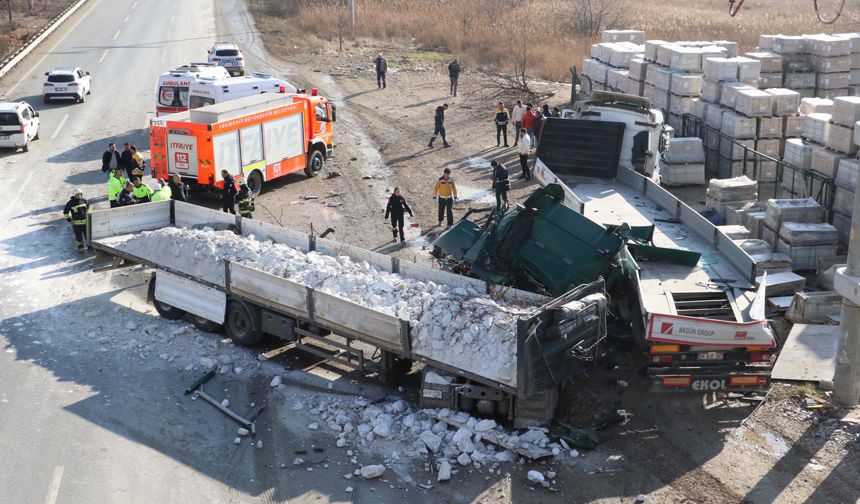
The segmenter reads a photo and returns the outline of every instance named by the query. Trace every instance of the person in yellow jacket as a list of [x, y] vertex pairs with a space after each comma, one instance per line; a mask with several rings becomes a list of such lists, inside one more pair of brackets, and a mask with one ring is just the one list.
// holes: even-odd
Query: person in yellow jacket
[[169, 187], [165, 186], [163, 187], [159, 184], [152, 184], [152, 194], [150, 200], [152, 202], [167, 200], [171, 199], [168, 193]]
[[108, 200], [111, 208], [118, 207], [117, 199], [119, 194], [127, 182], [127, 181], [123, 175], [124, 168], [118, 166], [109, 177], [107, 185], [107, 190]]
[[442, 225], [443, 218], [447, 210], [447, 228], [453, 226], [453, 201], [457, 200], [457, 190], [454, 181], [450, 176], [451, 171], [449, 168], [445, 168], [441, 177], [436, 181], [434, 189], [434, 196], [438, 203], [438, 226]]
[[140, 177], [135, 177], [132, 181], [134, 188], [132, 191], [132, 195], [136, 202], [141, 203], [150, 202], [153, 192], [151, 188], [147, 185], [142, 183]]
[[165, 179], [158, 178], [157, 181], [158, 185], [165, 196], [165, 199], [172, 199], [172, 191], [170, 186]]

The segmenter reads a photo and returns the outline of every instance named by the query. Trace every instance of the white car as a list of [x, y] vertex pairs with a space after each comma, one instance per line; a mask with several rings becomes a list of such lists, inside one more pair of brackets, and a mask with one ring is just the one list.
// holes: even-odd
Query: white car
[[40, 126], [39, 115], [27, 102], [5, 102], [0, 104], [0, 148], [10, 148], [14, 149], [21, 148], [24, 152], [28, 151], [29, 142], [38, 139]]
[[208, 61], [224, 67], [229, 71], [231, 76], [241, 76], [245, 74], [245, 63], [244, 58], [238, 46], [234, 43], [223, 42], [219, 42], [214, 44], [212, 48], [208, 50]]
[[81, 103], [85, 101], [85, 96], [91, 93], [91, 78], [90, 73], [84, 71], [78, 67], [61, 67], [45, 73], [47, 77], [46, 81], [43, 85], [43, 99], [45, 103], [49, 103], [53, 98], [70, 98]]

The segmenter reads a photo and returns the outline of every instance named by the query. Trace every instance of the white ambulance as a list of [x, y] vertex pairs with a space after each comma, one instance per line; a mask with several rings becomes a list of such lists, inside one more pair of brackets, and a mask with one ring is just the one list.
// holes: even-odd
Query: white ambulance
[[276, 78], [269, 74], [259, 73], [254, 73], [249, 76], [232, 77], [220, 79], [202, 79], [191, 85], [189, 92], [189, 108], [194, 109], [239, 98], [265, 93], [295, 93], [300, 92], [296, 87], [281, 79]]
[[170, 114], [189, 110], [189, 89], [192, 84], [202, 79], [216, 80], [229, 77], [229, 72], [223, 67], [207, 63], [192, 63], [188, 65], [184, 65], [162, 74], [158, 79], [156, 89], [156, 115]]

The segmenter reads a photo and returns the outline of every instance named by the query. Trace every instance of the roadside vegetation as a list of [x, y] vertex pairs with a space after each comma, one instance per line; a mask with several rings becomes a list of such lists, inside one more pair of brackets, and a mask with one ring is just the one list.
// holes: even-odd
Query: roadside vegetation
[[0, 0], [0, 61], [21, 46], [66, 7], [74, 2], [74, 0]]
[[[526, 60], [528, 74], [546, 79], [565, 81], [569, 79], [568, 67], [581, 67], [583, 58], [588, 57], [590, 45], [598, 40], [600, 32], [606, 28], [625, 28], [645, 30], [647, 38], [670, 40], [731, 40], [740, 42], [745, 51], [757, 45], [758, 34], [790, 34], [857, 30], [856, 16], [860, 2], [849, 0], [844, 17], [836, 25], [827, 26], [817, 22], [812, 0], [748, 0], [735, 18], [728, 16], [728, 2], [721, 0], [537, 0], [356, 0], [355, 33], [351, 31], [346, 0], [248, 0], [262, 30], [292, 30], [295, 45], [310, 44], [309, 35], [330, 43], [337, 49], [342, 39], [345, 48], [354, 40], [398, 42], [412, 48], [445, 52], [459, 56], [470, 64], [488, 67], [493, 71], [512, 71]], [[826, 9], [834, 0], [819, 1]]]

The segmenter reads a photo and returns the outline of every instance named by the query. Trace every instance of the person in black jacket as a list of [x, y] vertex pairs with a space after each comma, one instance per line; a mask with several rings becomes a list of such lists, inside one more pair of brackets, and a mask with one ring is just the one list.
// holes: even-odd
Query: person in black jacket
[[63, 216], [72, 224], [73, 231], [77, 247], [79, 252], [84, 252], [86, 249], [86, 235], [88, 208], [89, 208], [87, 200], [83, 198], [81, 190], [75, 187], [69, 200], [65, 205], [63, 212]]
[[408, 212], [410, 216], [414, 216], [413, 212], [404, 198], [401, 194], [399, 188], [395, 187], [393, 192], [388, 201], [385, 213], [386, 221], [391, 215], [391, 223], [394, 242], [396, 242], [399, 231], [400, 243], [404, 243], [404, 213]]
[[450, 94], [455, 97], [457, 96], [457, 87], [459, 75], [462, 69], [461, 65], [459, 63], [458, 59], [455, 58], [452, 62], [448, 64], [448, 68], [450, 81]]
[[387, 61], [380, 52], [374, 60], [378, 86], [378, 89], [383, 88], [381, 89], [386, 89], [386, 75], [388, 67]]
[[235, 215], [235, 208], [234, 208], [237, 191], [234, 180], [227, 170], [222, 170], [221, 173], [223, 181], [222, 194], [222, 211], [226, 213], [228, 212]]
[[129, 142], [124, 144], [124, 149], [120, 156], [120, 166], [125, 169], [127, 175], [127, 179], [130, 180], [135, 176], [132, 172], [135, 166], [133, 155]]
[[508, 200], [507, 193], [510, 187], [509, 176], [508, 171], [504, 165], [495, 160], [490, 163], [493, 169], [492, 180], [492, 185], [495, 193], [496, 201], [496, 208], [501, 208], [501, 202], [504, 201], [506, 208], [508, 205]]
[[117, 198], [117, 206], [121, 207], [124, 206], [132, 205], [138, 202], [133, 196], [133, 192], [134, 186], [131, 182], [126, 182], [126, 183], [123, 189], [119, 194]]
[[504, 105], [504, 103], [500, 101], [494, 115], [494, 121], [497, 127], [497, 147], [499, 147], [502, 134], [504, 137], [504, 147], [509, 147], [508, 143], [507, 126], [510, 119], [510, 114], [508, 110]]
[[120, 153], [116, 149], [115, 143], [110, 143], [107, 150], [103, 153], [101, 171], [104, 173], [112, 173], [120, 164]]
[[443, 105], [436, 108], [434, 120], [434, 132], [428, 145], [429, 148], [434, 148], [433, 143], [438, 135], [441, 135], [444, 147], [450, 147], [450, 145], [447, 141], [444, 125], [444, 113], [449, 107], [448, 103], [444, 103]]
[[173, 174], [169, 182], [168, 186], [171, 192], [171, 199], [184, 202], [187, 202], [188, 198], [188, 190], [186, 185], [182, 182], [179, 174]]

